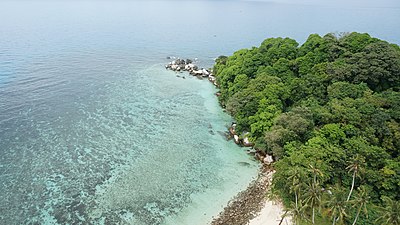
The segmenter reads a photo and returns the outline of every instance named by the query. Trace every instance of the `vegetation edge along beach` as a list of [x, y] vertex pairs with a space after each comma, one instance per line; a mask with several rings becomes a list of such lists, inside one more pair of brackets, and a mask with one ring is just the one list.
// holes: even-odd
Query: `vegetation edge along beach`
[[[288, 38], [269, 38], [262, 42], [261, 46], [237, 51], [231, 56], [219, 56], [212, 70], [219, 88], [218, 98], [221, 105], [236, 121], [235, 130], [242, 141], [246, 139], [255, 144], [254, 148], [260, 156], [272, 155], [275, 161], [271, 168], [275, 171], [270, 187], [259, 189], [265, 197], [267, 191], [270, 198], [280, 198], [287, 213], [295, 224], [400, 224], [400, 79], [400, 46], [370, 36], [369, 34], [352, 32], [336, 34], [330, 33], [322, 37], [317, 34], [311, 34], [305, 43], [300, 46], [295, 40]], [[229, 221], [229, 224], [245, 224], [244, 220]], [[213, 224], [225, 224], [216, 222], [222, 219], [217, 218]], [[244, 209], [238, 211], [244, 211], [243, 216], [249, 212]], [[239, 208], [246, 205], [236, 204]]]

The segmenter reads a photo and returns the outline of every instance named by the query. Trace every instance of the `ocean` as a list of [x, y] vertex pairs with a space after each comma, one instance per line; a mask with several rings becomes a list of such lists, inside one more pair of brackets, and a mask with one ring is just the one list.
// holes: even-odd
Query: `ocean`
[[224, 138], [224, 133], [233, 120], [220, 108], [215, 95], [217, 89], [209, 82], [187, 75], [165, 70], [164, 65], [169, 61], [166, 57], [197, 58], [197, 65], [207, 68], [212, 67], [215, 58], [221, 55], [230, 55], [236, 50], [259, 45], [266, 37], [294, 37], [301, 45], [311, 33], [325, 34], [329, 32], [367, 32], [374, 36], [396, 44], [400, 44], [400, 4], [395, 1], [344, 1], [340, 2], [296, 1], [215, 1], [209, 0], [197, 1], [169, 0], [161, 1], [55, 0], [27, 1], [0, 1], [0, 224], [208, 224], [235, 194], [244, 189], [257, 175], [259, 166], [244, 150]]

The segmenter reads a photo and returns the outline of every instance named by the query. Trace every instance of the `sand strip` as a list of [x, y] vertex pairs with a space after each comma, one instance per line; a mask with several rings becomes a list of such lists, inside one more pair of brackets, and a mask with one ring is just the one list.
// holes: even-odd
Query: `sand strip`
[[257, 217], [254, 218], [249, 221], [249, 225], [280, 225], [278, 224], [285, 225], [289, 225], [291, 224], [290, 219], [289, 217], [285, 217], [282, 221], [282, 216], [284, 215], [283, 206], [279, 203], [275, 203], [271, 201], [266, 201], [264, 206], [258, 214]]

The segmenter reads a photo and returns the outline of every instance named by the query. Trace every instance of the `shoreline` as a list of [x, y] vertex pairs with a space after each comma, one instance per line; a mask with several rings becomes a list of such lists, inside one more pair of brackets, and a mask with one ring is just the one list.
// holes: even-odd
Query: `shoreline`
[[246, 224], [253, 225], [267, 225], [290, 224], [290, 219], [283, 220], [282, 217], [284, 213], [283, 207], [281, 203], [272, 201], [267, 198], [267, 194], [272, 180], [272, 176], [275, 171], [269, 167], [264, 165], [260, 169], [258, 177], [252, 182], [249, 185], [246, 189], [238, 193], [224, 208], [217, 217], [213, 218], [211, 225], [242, 225]]
[[[286, 224], [290, 224], [290, 219], [285, 218], [285, 223], [283, 218], [284, 212], [282, 204], [278, 202], [273, 202], [267, 198], [267, 193], [271, 185], [273, 172], [275, 172], [271, 166], [273, 160], [272, 156], [262, 154], [256, 150], [252, 151], [248, 150], [247, 154], [254, 154], [254, 158], [259, 162], [261, 166], [256, 179], [249, 183], [246, 189], [239, 192], [231, 199], [218, 215], [212, 218], [211, 225], [242, 225], [246, 224], [253, 225], [265, 225]], [[218, 88], [218, 85], [211, 69], [207, 70], [202, 68], [198, 68], [191, 59], [183, 60], [178, 58], [170, 62], [165, 67], [167, 70], [171, 70], [176, 72], [186, 72], [194, 76], [206, 78], [215, 86]], [[236, 134], [235, 128], [236, 124], [233, 122], [228, 131], [229, 139], [233, 138], [235, 143], [239, 146], [246, 147], [252, 147], [253, 143], [249, 142], [247, 137], [244, 136], [247, 134], [241, 135]], [[219, 92], [215, 93], [218, 97]], [[182, 78], [185, 79], [184, 75]]]

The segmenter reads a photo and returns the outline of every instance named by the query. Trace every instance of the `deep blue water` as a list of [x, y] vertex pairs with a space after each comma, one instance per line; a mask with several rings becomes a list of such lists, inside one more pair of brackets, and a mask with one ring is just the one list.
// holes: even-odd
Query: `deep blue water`
[[219, 109], [212, 85], [205, 81], [194, 78], [181, 79], [163, 68], [167, 56], [179, 56], [187, 58], [198, 58], [198, 65], [210, 67], [217, 56], [231, 54], [237, 49], [259, 45], [266, 37], [289, 36], [302, 43], [310, 33], [346, 32], [351, 31], [365, 32], [393, 43], [400, 44], [400, 4], [395, 1], [330, 1], [322, 3], [315, 1], [198, 1], [0, 1], [0, 200], [0, 224], [206, 224], [238, 190], [243, 189], [257, 172], [257, 167], [242, 150], [219, 135], [232, 120]]

